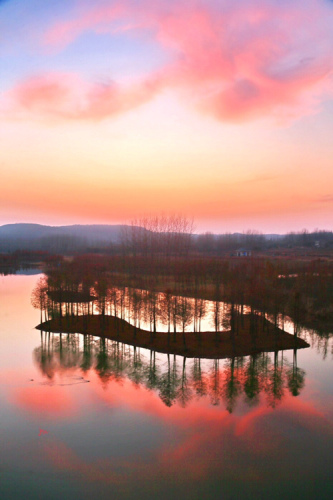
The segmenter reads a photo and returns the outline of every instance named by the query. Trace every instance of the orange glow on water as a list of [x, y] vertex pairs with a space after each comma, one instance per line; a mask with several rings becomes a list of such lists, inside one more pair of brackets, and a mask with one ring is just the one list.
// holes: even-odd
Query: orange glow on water
[[[205, 480], [212, 474], [222, 470], [224, 475], [235, 479], [239, 471], [239, 464], [235, 462], [233, 457], [238, 457], [241, 451], [253, 459], [253, 467], [242, 471], [242, 480], [264, 480], [265, 476], [258, 467], [256, 461], [264, 459], [269, 461], [272, 457], [283, 456], [288, 437], [281, 428], [276, 430], [273, 417], [282, 418], [292, 426], [296, 420], [300, 426], [310, 432], [316, 432], [319, 422], [326, 427], [330, 435], [333, 429], [327, 423], [324, 414], [316, 409], [312, 403], [302, 401], [289, 395], [278, 409], [274, 410], [263, 405], [232, 415], [220, 408], [209, 406], [199, 401], [192, 402], [184, 417], [184, 409], [176, 405], [168, 409], [154, 393], [134, 386], [130, 381], [125, 380], [122, 385], [112, 382], [105, 388], [95, 376], [90, 373], [95, 402], [102, 401], [113, 408], [125, 406], [132, 411], [141, 413], [163, 421], [165, 425], [173, 427], [175, 432], [180, 433], [176, 443], [165, 442], [155, 450], [148, 462], [144, 462], [135, 454], [126, 459], [101, 458], [93, 463], [82, 458], [69, 446], [52, 436], [43, 445], [45, 456], [57, 470], [68, 470], [79, 475], [84, 474], [91, 481], [100, 480], [106, 483], [114, 483], [121, 485], [131, 477], [139, 477], [145, 481], [152, 480], [157, 475], [171, 481], [181, 470], [181, 482]], [[289, 471], [285, 469], [280, 471], [283, 477], [288, 477]]]
[[76, 408], [76, 406], [71, 396], [64, 391], [61, 387], [50, 387], [39, 385], [41, 386], [37, 386], [18, 389], [15, 394], [14, 400], [18, 406], [28, 411], [40, 416], [40, 418], [48, 417], [52, 419], [62, 418], [66, 418], [74, 415]]

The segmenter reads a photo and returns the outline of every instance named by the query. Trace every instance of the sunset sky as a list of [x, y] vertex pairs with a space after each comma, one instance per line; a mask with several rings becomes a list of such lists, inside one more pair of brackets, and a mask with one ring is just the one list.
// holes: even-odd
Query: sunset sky
[[194, 218], [197, 231], [231, 232], [255, 229], [264, 232], [284, 232], [304, 229], [333, 229], [333, 0], [320, 0], [0, 0], [0, 152], [1, 178], [0, 223], [33, 222], [46, 224], [125, 223], [146, 214], [182, 214]]

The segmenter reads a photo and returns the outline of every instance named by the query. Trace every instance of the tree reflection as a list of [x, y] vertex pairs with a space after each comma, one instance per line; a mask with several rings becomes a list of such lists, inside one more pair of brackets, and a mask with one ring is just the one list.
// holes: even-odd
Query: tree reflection
[[230, 358], [226, 363], [224, 373], [224, 378], [222, 390], [222, 396], [226, 403], [226, 408], [229, 413], [232, 413], [235, 407], [237, 399], [241, 391], [241, 382], [238, 376], [238, 370], [235, 371], [235, 358]]
[[170, 360], [170, 356], [168, 353], [167, 358], [167, 371], [162, 374], [159, 379], [157, 385], [159, 389], [159, 396], [166, 406], [171, 407], [174, 403], [177, 397], [177, 388], [178, 384], [177, 375], [173, 369], [172, 371]]
[[[269, 371], [269, 374], [267, 382], [267, 388], [268, 402], [270, 406], [274, 408], [283, 397], [284, 393], [285, 381], [283, 375], [283, 368], [282, 364], [279, 365], [278, 358], [278, 354], [277, 350], [274, 354], [274, 360], [273, 365]], [[281, 364], [283, 361], [283, 355], [281, 358]]]
[[287, 374], [288, 386], [290, 393], [294, 396], [298, 396], [305, 383], [305, 371], [297, 367], [297, 351], [295, 348], [293, 355], [293, 360], [292, 367], [289, 368]]
[[80, 370], [82, 376], [92, 370], [98, 375], [102, 387], [106, 387], [110, 382], [120, 383], [127, 378], [137, 387], [144, 387], [148, 390], [156, 392], [165, 405], [170, 407], [176, 404], [184, 408], [190, 404], [193, 398], [208, 398], [211, 404], [217, 406], [222, 402], [229, 413], [234, 411], [239, 401], [244, 400], [250, 406], [258, 405], [263, 396], [267, 405], [274, 408], [286, 397], [287, 387], [292, 396], [299, 396], [305, 382], [305, 371], [297, 367], [297, 349], [293, 353], [292, 363], [286, 360], [282, 351], [276, 351], [272, 356], [267, 353], [259, 353], [249, 356], [210, 360], [157, 353], [154, 351], [91, 335], [71, 334], [61, 334], [42, 332], [40, 346], [35, 349], [33, 354], [34, 360], [42, 374], [48, 381], [56, 383], [57, 377]]
[[109, 361], [109, 357], [106, 346], [107, 341], [103, 338], [99, 338], [99, 348], [96, 354], [96, 364], [95, 369], [104, 386], [106, 385], [111, 375], [111, 373], [109, 369], [110, 365]]
[[177, 400], [179, 403], [181, 407], [185, 408], [187, 405], [191, 400], [193, 396], [193, 393], [191, 389], [187, 375], [186, 368], [186, 357], [183, 357], [182, 376], [181, 374], [180, 383], [177, 392]]
[[254, 355], [249, 358], [245, 371], [245, 375], [244, 392], [246, 396], [247, 403], [251, 406], [258, 405], [260, 388], [259, 379], [260, 370], [259, 369], [258, 362], [259, 356]]
[[192, 370], [192, 383], [193, 389], [195, 393], [199, 398], [207, 395], [208, 390], [207, 381], [206, 375], [203, 372], [201, 366], [201, 359], [196, 357], [193, 361]]

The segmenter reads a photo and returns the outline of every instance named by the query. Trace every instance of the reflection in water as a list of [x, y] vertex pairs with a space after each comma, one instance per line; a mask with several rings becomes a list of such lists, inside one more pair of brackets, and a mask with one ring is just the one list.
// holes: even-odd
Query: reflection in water
[[[282, 314], [278, 315], [276, 321], [278, 327], [291, 334], [295, 334], [296, 331], [297, 336], [305, 341], [313, 348], [322, 356], [324, 361], [330, 353], [333, 358], [333, 333], [330, 331], [324, 331], [307, 328], [303, 327], [299, 324], [295, 324], [292, 319]], [[268, 315], [267, 314], [267, 318], [272, 322], [273, 320], [272, 316]]]
[[[104, 388], [111, 380], [121, 383], [125, 378], [129, 379], [137, 386], [143, 386], [158, 393], [161, 400], [169, 407], [175, 404], [186, 407], [193, 398], [208, 398], [212, 405], [224, 404], [229, 413], [233, 412], [238, 401], [243, 400], [250, 406], [258, 405], [261, 396], [265, 397], [268, 406], [275, 407], [288, 391], [294, 396], [298, 396], [304, 385], [305, 372], [297, 366], [297, 353], [295, 349], [292, 363], [287, 362], [283, 355], [283, 351], [277, 351], [272, 355], [268, 353], [259, 353], [251, 356], [237, 357], [224, 360], [189, 359], [185, 357], [167, 354], [163, 355], [147, 349], [143, 349], [115, 341], [90, 335], [72, 334], [58, 334], [41, 332], [41, 345], [34, 350], [34, 360], [42, 373], [50, 383], [54, 383], [56, 375], [63, 376], [70, 374], [76, 376], [72, 383], [84, 382], [90, 369], [95, 370]], [[81, 376], [77, 375], [78, 369]]]
[[[120, 338], [101, 340], [94, 329], [86, 330], [94, 335], [40, 333], [30, 328], [38, 322], [39, 314], [30, 307], [30, 294], [34, 279], [16, 276], [2, 280], [1, 309], [1, 428], [0, 462], [1, 466], [0, 498], [114, 498], [126, 500], [133, 498], [170, 498], [176, 495], [182, 498], [260, 498], [268, 492], [270, 498], [332, 498], [332, 484], [329, 468], [332, 440], [332, 364], [329, 353], [325, 363], [316, 348], [297, 351], [297, 359], [292, 357], [294, 350], [208, 360], [163, 354], [119, 343]], [[38, 437], [39, 428], [47, 430], [49, 434]], [[118, 313], [129, 314], [117, 302]], [[297, 367], [297, 361], [306, 371], [306, 382], [304, 386], [304, 371]], [[87, 304], [77, 307], [87, 315]], [[171, 315], [171, 344], [173, 340], [173, 328]], [[68, 320], [65, 316], [63, 322], [64, 329]], [[97, 322], [101, 316], [94, 315]], [[73, 304], [74, 313], [78, 304]]]

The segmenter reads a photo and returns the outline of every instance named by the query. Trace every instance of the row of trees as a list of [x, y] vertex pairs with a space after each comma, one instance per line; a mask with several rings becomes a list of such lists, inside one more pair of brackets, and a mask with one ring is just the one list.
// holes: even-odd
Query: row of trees
[[[311, 260], [260, 258], [243, 259], [223, 258], [194, 258], [155, 259], [142, 256], [88, 256], [77, 256], [72, 262], [64, 262], [60, 265], [47, 270], [47, 284], [42, 285], [34, 293], [33, 304], [45, 311], [48, 307], [45, 301], [46, 290], [58, 292], [58, 301], [66, 302], [66, 292], [79, 293], [87, 299], [92, 294], [100, 305], [101, 313], [105, 312], [112, 288], [130, 288], [150, 291], [150, 297], [159, 292], [165, 293], [165, 301], [170, 301], [173, 296], [191, 297], [196, 300], [194, 317], [200, 316], [203, 304], [200, 300], [211, 300], [218, 305], [221, 301], [228, 302], [233, 310], [243, 311], [246, 305], [252, 312], [260, 311], [264, 317], [267, 313], [273, 316], [275, 325], [281, 315], [291, 317], [296, 324], [302, 323], [311, 327], [315, 321], [321, 320], [322, 328], [330, 330], [333, 320], [333, 263], [328, 260], [317, 259]], [[132, 300], [139, 303], [143, 299], [139, 295]], [[188, 303], [184, 302], [182, 308], [188, 312]], [[199, 329], [197, 321], [194, 329]]]
[[235, 409], [237, 402], [243, 399], [251, 406], [259, 404], [260, 394], [264, 395], [269, 406], [274, 407], [285, 397], [287, 389], [294, 397], [299, 394], [304, 385], [304, 371], [297, 367], [297, 354], [295, 350], [292, 363], [288, 363], [281, 353], [275, 352], [273, 359], [266, 353], [246, 357], [227, 359], [222, 364], [221, 360], [213, 360], [207, 365], [202, 363], [200, 359], [188, 360], [184, 357], [167, 355], [157, 358], [156, 353], [151, 350], [148, 357], [142, 354], [139, 348], [132, 348], [115, 341], [84, 336], [83, 345], [78, 334], [62, 335], [42, 333], [41, 346], [35, 349], [34, 358], [43, 375], [52, 380], [58, 372], [64, 375], [68, 369], [72, 374], [73, 368], [79, 369], [86, 375], [92, 368], [97, 374], [105, 387], [111, 380], [122, 384], [123, 378], [128, 378], [137, 386], [141, 385], [148, 389], [157, 391], [162, 401], [168, 406], [178, 404], [183, 407], [187, 406], [193, 398], [208, 397], [212, 405], [218, 405], [222, 400], [230, 413]]
[[173, 216], [151, 216], [133, 220], [130, 226], [123, 226], [121, 238], [121, 246], [123, 254], [142, 255], [146, 257], [152, 257], [157, 255], [161, 255], [165, 257], [178, 256], [184, 256], [188, 255], [191, 245], [194, 226], [193, 221], [181, 215]]
[[82, 284], [75, 286], [72, 282], [70, 286], [57, 281], [55, 285], [54, 275], [48, 278], [44, 276], [40, 278], [32, 292], [31, 299], [33, 306], [41, 310], [41, 323], [55, 317], [66, 317], [74, 315], [81, 315], [100, 314], [104, 321], [110, 315], [127, 321], [137, 328], [147, 329], [153, 332], [167, 330], [168, 333], [190, 329], [195, 332], [201, 332], [203, 320], [205, 322], [205, 330], [221, 331], [230, 327], [231, 318], [240, 312], [239, 308], [219, 301], [208, 301], [198, 297], [192, 298], [184, 296], [173, 295], [170, 290], [164, 292], [112, 285], [112, 277], [105, 277], [95, 281], [88, 293]]
[[269, 247], [269, 243], [265, 236], [259, 232], [254, 230], [249, 230], [243, 233], [229, 233], [216, 235], [210, 232], [205, 232], [207, 233], [197, 235], [193, 239], [193, 250], [206, 255], [223, 254], [227, 252], [231, 253], [242, 247], [248, 250], [262, 250]]
[[281, 250], [291, 248], [316, 248], [333, 249], [333, 232], [316, 230], [312, 232], [305, 230], [298, 232], [292, 232], [285, 235], [266, 235], [254, 230], [249, 230], [242, 233], [237, 233], [215, 234], [208, 232], [193, 237], [192, 246], [192, 251], [207, 255], [222, 255], [226, 253], [235, 253], [238, 249], [243, 248], [248, 250], [264, 252], [270, 250]]
[[15, 274], [18, 270], [25, 269], [29, 269], [38, 265], [42, 262], [46, 263], [50, 263], [58, 260], [56, 256], [50, 256], [47, 252], [43, 251], [37, 251], [17, 250], [11, 253], [0, 253], [0, 275]]

